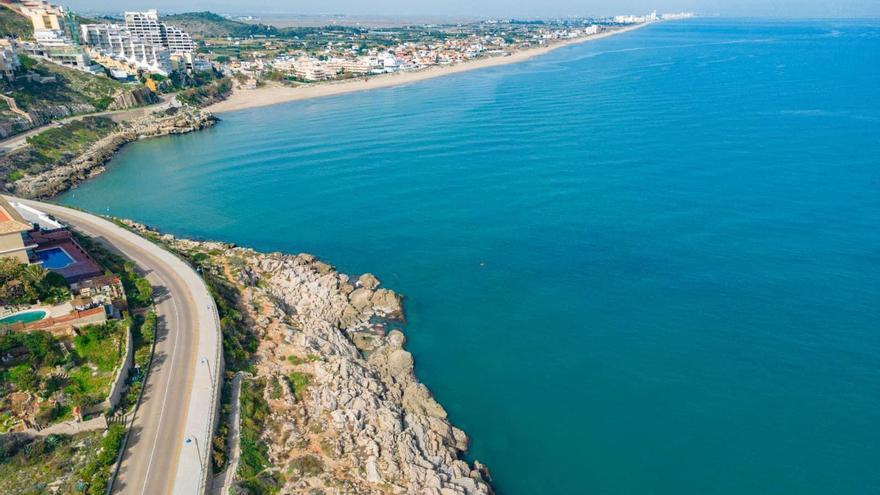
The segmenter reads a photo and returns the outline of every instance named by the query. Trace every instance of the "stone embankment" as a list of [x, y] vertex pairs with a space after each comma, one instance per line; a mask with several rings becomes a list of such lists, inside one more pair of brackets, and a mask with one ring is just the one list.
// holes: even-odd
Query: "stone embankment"
[[487, 469], [477, 461], [472, 466], [460, 458], [468, 446], [468, 436], [449, 421], [447, 413], [415, 375], [413, 355], [404, 349], [405, 335], [397, 328], [404, 318], [402, 298], [368, 273], [354, 279], [310, 255], [265, 254], [221, 243], [181, 240], [165, 235], [161, 239], [177, 251], [200, 260], [203, 269], [224, 279], [239, 292], [238, 309], [260, 340], [254, 359], [255, 379], [266, 383], [264, 397], [271, 411], [261, 429], [273, 470], [285, 476], [281, 493], [420, 494], [493, 494]]
[[200, 130], [213, 125], [217, 121], [213, 115], [205, 111], [190, 107], [179, 107], [166, 110], [135, 120], [121, 124], [120, 128], [91, 145], [82, 153], [68, 161], [36, 175], [28, 175], [6, 186], [16, 196], [33, 199], [49, 198], [74, 187], [80, 183], [103, 172], [106, 164], [121, 147], [136, 140], [173, 134], [181, 134]]

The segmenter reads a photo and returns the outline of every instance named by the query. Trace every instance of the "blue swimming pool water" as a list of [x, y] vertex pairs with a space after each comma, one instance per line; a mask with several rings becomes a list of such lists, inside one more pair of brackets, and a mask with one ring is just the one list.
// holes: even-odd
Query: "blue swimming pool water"
[[471, 455], [488, 464], [502, 495], [565, 494], [803, 494], [880, 494], [880, 128], [880, 21], [778, 21], [702, 19], [671, 23], [560, 50], [529, 61], [394, 88], [230, 113], [211, 131], [134, 143], [113, 160], [106, 174], [63, 197], [64, 202], [99, 212], [134, 218], [176, 234], [231, 241], [265, 250], [313, 252], [350, 273], [370, 271], [407, 296], [408, 340], [420, 376], [449, 411], [452, 421], [472, 435]]
[[16, 314], [0, 319], [0, 325], [5, 324], [10, 324], [19, 322], [24, 323], [28, 323], [41, 320], [46, 317], [46, 311], [38, 310], [33, 311], [29, 311]]
[[72, 264], [76, 261], [68, 255], [63, 249], [57, 247], [35, 252], [42, 263], [43, 267], [50, 269], [62, 269]]

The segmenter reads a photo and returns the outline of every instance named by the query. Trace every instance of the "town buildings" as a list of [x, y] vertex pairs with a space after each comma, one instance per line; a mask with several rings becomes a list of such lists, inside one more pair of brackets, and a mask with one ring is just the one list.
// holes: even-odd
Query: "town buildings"
[[78, 44], [78, 34], [73, 22], [71, 14], [62, 7], [40, 0], [25, 0], [15, 5], [24, 16], [28, 17], [33, 26], [35, 43], [23, 43], [22, 46], [30, 55], [46, 59], [54, 63], [87, 72], [95, 73], [100, 72], [100, 68], [94, 65], [88, 55]]
[[[126, 62], [134, 68], [167, 75], [171, 70], [171, 59], [169, 51], [161, 46], [144, 42], [133, 34], [126, 26], [111, 24], [85, 24], [80, 26], [83, 41], [93, 52], [93, 56], [97, 61], [103, 58]], [[122, 69], [121, 65], [116, 69]]]
[[193, 70], [197, 62], [194, 56], [195, 45], [188, 33], [160, 22], [156, 9], [143, 12], [124, 12], [125, 24], [84, 24], [80, 26], [83, 42], [90, 47], [92, 54], [96, 59], [112, 66], [113, 70], [126, 72], [118, 64], [122, 62], [129, 64], [130, 71], [142, 70], [163, 75], [167, 75], [174, 70]]

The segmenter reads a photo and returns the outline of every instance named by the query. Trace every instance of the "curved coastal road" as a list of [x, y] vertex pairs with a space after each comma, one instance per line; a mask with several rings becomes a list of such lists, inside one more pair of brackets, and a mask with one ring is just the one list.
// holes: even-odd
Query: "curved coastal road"
[[113, 492], [136, 495], [202, 493], [210, 451], [211, 439], [216, 410], [218, 375], [222, 370], [219, 323], [213, 301], [202, 279], [180, 259], [149, 241], [108, 221], [87, 213], [51, 204], [8, 197], [12, 201], [17, 201], [50, 214], [81, 232], [116, 250], [135, 263], [154, 287], [156, 311], [160, 321], [153, 364], [145, 388], [143, 400], [136, 414]]

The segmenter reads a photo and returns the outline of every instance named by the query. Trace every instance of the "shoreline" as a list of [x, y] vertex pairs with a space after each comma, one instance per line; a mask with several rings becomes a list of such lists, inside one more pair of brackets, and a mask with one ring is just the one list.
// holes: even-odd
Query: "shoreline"
[[275, 84], [253, 89], [235, 89], [227, 99], [207, 106], [205, 110], [217, 114], [274, 105], [289, 102], [344, 94], [375, 89], [394, 87], [444, 76], [486, 68], [522, 62], [551, 52], [560, 48], [602, 39], [636, 30], [663, 21], [655, 21], [635, 25], [591, 36], [562, 41], [551, 45], [526, 49], [515, 52], [508, 56], [487, 57], [453, 65], [435, 66], [412, 72], [400, 72], [369, 77], [366, 81], [362, 78], [340, 81], [317, 82], [308, 86], [293, 88]]
[[[406, 348], [404, 296], [386, 287], [372, 273], [346, 274], [312, 254], [267, 253], [223, 242], [193, 240], [167, 235], [131, 220], [115, 219], [134, 232], [194, 264], [204, 275], [209, 286], [223, 286], [215, 297], [221, 318], [233, 308], [241, 316], [224, 331], [224, 339], [240, 342], [253, 339], [255, 348], [242, 347], [242, 353], [229, 354], [226, 367], [234, 371], [251, 370], [246, 382], [255, 387], [269, 413], [256, 441], [265, 446], [267, 472], [291, 466], [299, 475], [271, 482], [280, 493], [305, 493], [315, 488], [327, 491], [343, 486], [348, 493], [450, 493], [462, 495], [494, 495], [489, 469], [477, 460], [466, 460], [470, 437], [453, 423], [444, 408], [415, 374], [415, 358]], [[239, 461], [233, 450], [228, 453], [233, 465]]]

